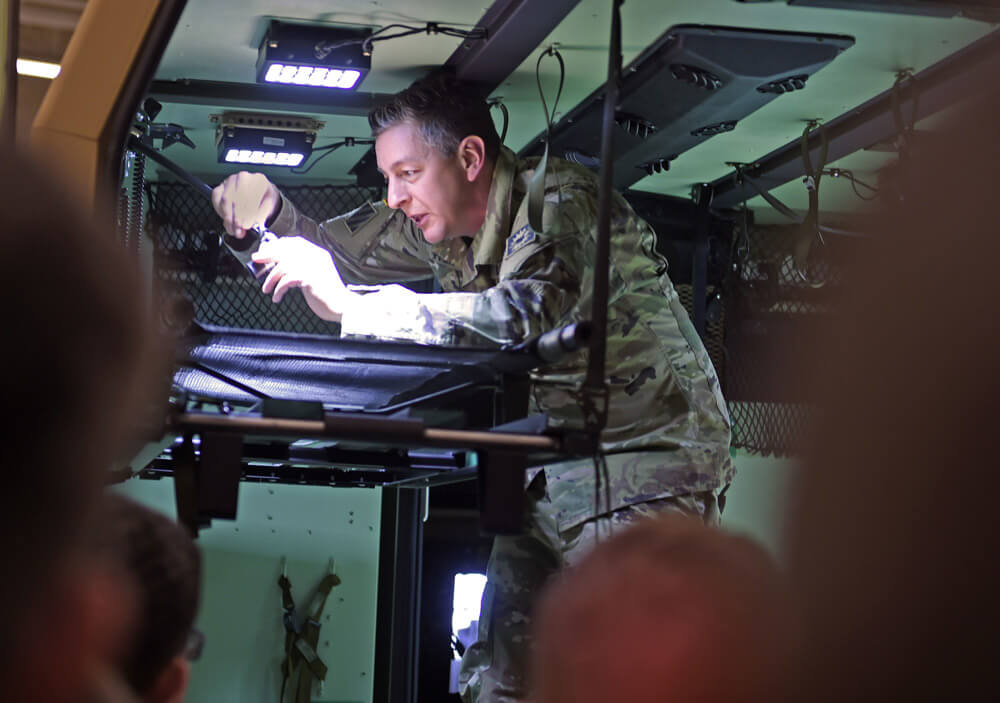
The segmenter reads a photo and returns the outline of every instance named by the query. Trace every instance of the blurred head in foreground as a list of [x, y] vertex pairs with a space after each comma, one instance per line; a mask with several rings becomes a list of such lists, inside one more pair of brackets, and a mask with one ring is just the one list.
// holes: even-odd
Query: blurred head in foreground
[[99, 513], [98, 548], [101, 553], [120, 562], [123, 576], [133, 581], [135, 596], [135, 617], [121, 659], [121, 668], [125, 681], [145, 703], [178, 703], [184, 699], [190, 675], [190, 660], [197, 657], [198, 633], [192, 629], [198, 609], [201, 571], [200, 553], [187, 531], [172, 519], [119, 494], [107, 493]]
[[534, 655], [533, 703], [581, 703], [615, 701], [737, 702], [762, 700], [775, 689], [790, 637], [782, 581], [770, 557], [749, 540], [729, 535], [685, 517], [672, 515], [643, 521], [598, 545], [569, 575], [559, 577], [546, 592], [539, 610], [538, 638]]
[[993, 414], [1000, 391], [996, 366], [1000, 353], [1000, 328], [996, 320], [1000, 234], [996, 205], [1000, 188], [995, 169], [1000, 159], [999, 101], [995, 96], [963, 110], [932, 133], [918, 134], [883, 203], [879, 223], [849, 286], [843, 313], [813, 350], [799, 355], [815, 364], [805, 370], [820, 382], [821, 414], [796, 492], [787, 536], [790, 573], [801, 603], [805, 626], [800, 661], [799, 699], [812, 701], [983, 700], [996, 696], [992, 679], [999, 644], [1000, 537], [995, 512], [996, 421]]
[[4, 196], [4, 212], [0, 220], [0, 249], [4, 254], [5, 302], [0, 364], [4, 374], [0, 464], [4, 472], [4, 488], [0, 493], [0, 548], [9, 570], [0, 588], [0, 685], [9, 701], [75, 701], [98, 695], [95, 691], [129, 617], [129, 593], [86, 555], [82, 542], [110, 462], [125, 452], [133, 423], [154, 385], [161, 354], [148, 326], [137, 268], [119, 247], [111, 229], [100, 228], [29, 161], [8, 153], [0, 164], [0, 191]]

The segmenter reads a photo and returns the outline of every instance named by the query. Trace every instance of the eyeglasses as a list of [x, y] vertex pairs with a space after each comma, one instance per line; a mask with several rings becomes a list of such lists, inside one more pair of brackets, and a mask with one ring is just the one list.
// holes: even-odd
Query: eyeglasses
[[203, 632], [193, 627], [190, 631], [182, 653], [185, 658], [190, 661], [197, 661], [201, 656], [203, 651], [205, 640], [205, 636]]

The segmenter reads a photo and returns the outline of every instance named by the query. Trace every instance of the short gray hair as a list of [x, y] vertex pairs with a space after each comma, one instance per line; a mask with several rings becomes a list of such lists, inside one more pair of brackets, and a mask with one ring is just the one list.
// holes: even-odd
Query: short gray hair
[[419, 80], [393, 97], [391, 101], [375, 108], [369, 113], [369, 122], [374, 138], [398, 124], [408, 122], [415, 125], [427, 144], [435, 148], [444, 156], [453, 156], [464, 137], [475, 135], [483, 139], [488, 159], [495, 160], [499, 151], [500, 139], [485, 99], [471, 84], [464, 83], [445, 74]]

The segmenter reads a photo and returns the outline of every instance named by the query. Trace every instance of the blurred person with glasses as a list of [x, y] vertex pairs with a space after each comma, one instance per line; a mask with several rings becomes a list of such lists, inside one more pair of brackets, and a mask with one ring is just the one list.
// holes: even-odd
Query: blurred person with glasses
[[169, 517], [116, 493], [108, 493], [104, 498], [97, 534], [97, 547], [103, 554], [112, 557], [121, 570], [122, 577], [131, 581], [135, 592], [134, 623], [120, 658], [120, 675], [144, 703], [179, 703], [184, 700], [190, 677], [191, 663], [201, 656], [205, 638], [203, 633], [193, 627], [198, 610], [201, 575], [201, 556], [193, 540], [183, 527]]

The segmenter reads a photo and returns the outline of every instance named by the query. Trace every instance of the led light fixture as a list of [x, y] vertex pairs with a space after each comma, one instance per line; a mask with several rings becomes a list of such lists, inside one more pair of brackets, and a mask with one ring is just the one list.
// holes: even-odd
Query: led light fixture
[[19, 75], [23, 75], [48, 79], [54, 79], [59, 73], [61, 68], [59, 64], [28, 59], [17, 58], [16, 63], [16, 70]]
[[257, 81], [261, 83], [283, 84], [347, 90], [356, 88], [370, 69], [372, 58], [363, 51], [362, 42], [372, 34], [371, 30], [317, 25], [304, 25], [272, 20], [259, 48], [257, 64]]
[[267, 114], [226, 112], [220, 115], [212, 115], [211, 120], [217, 124], [216, 135], [219, 162], [274, 166], [295, 167], [301, 165], [311, 154], [316, 135], [325, 123], [306, 117]]

